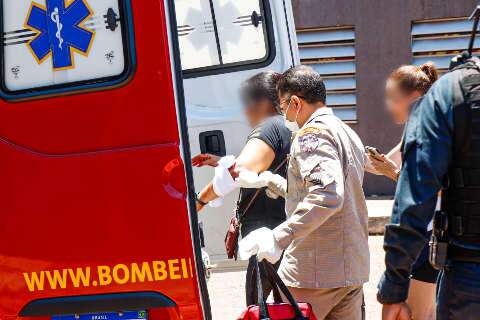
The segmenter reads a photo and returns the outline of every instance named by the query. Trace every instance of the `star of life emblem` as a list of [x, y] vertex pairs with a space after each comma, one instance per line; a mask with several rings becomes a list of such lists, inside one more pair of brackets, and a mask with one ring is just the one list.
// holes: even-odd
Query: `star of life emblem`
[[84, 23], [93, 16], [93, 11], [88, 4], [86, 0], [46, 0], [46, 7], [32, 1], [25, 23], [25, 27], [36, 33], [34, 38], [27, 42], [27, 46], [38, 63], [41, 64], [50, 56], [52, 56], [52, 63], [54, 71], [71, 69], [75, 68], [74, 57], [75, 52], [88, 57], [88, 55], [96, 33], [84, 26]]

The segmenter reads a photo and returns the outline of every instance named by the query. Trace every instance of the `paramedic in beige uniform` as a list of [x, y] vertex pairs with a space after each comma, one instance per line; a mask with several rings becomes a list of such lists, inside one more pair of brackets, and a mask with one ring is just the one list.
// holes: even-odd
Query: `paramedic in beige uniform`
[[279, 273], [297, 300], [311, 303], [318, 319], [361, 320], [363, 315], [363, 285], [369, 278], [368, 219], [365, 199], [362, 187], [366, 158], [363, 146], [358, 136], [326, 107], [326, 89], [321, 76], [310, 67], [300, 66], [286, 71], [278, 85], [282, 110], [285, 116], [286, 125], [294, 132], [287, 177], [289, 183], [283, 178], [268, 171], [259, 175], [248, 171], [241, 172], [238, 181], [242, 186], [259, 188], [267, 186], [270, 191], [286, 198], [287, 221], [272, 230], [264, 228], [254, 231], [240, 242], [240, 252], [242, 259], [257, 254], [259, 259], [275, 263], [285, 250]]

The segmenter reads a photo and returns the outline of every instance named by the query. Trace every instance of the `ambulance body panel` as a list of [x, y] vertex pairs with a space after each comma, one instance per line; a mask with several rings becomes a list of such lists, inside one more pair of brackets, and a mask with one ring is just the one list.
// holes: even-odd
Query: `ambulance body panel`
[[[30, 99], [29, 93], [10, 99], [13, 94], [0, 100], [0, 314], [1, 320], [42, 313], [35, 307], [58, 298], [142, 292], [159, 293], [174, 304], [175, 313], [187, 319], [201, 319], [203, 314], [187, 205], [187, 193], [176, 107], [175, 92], [167, 28], [166, 10], [163, 1], [131, 1], [131, 7], [127, 8], [132, 17], [121, 21], [132, 27], [124, 37], [135, 37], [128, 51], [132, 53], [129, 78], [116, 88], [89, 88], [87, 93], [72, 94], [67, 84], [62, 93], [50, 95], [48, 91]], [[52, 309], [52, 312], [77, 313], [77, 308]], [[93, 13], [103, 22], [104, 11]], [[87, 58], [75, 53], [74, 58], [78, 62]], [[96, 43], [94, 39], [90, 54], [95, 55]], [[50, 57], [38, 65], [51, 63]], [[27, 18], [27, 11], [17, 13]], [[23, 60], [17, 60], [21, 71]]]
[[[177, 35], [172, 1], [122, 0], [14, 0], [0, 0], [0, 28], [3, 38], [0, 51], [0, 320], [27, 319], [71, 320], [91, 316], [90, 320], [119, 320], [137, 310], [137, 319], [211, 319], [199, 238], [197, 216], [190, 211], [194, 206], [193, 172], [190, 164], [190, 141], [193, 153], [199, 152], [198, 134], [210, 130], [224, 130], [228, 153], [238, 154], [248, 131], [243, 118], [236, 92], [241, 81], [262, 70], [273, 69], [280, 71], [295, 62], [285, 31], [285, 21], [291, 18], [291, 6], [271, 1], [275, 48], [275, 57], [260, 68], [251, 68], [189, 78], [182, 82]], [[219, 85], [215, 99], [203, 100], [201, 90]], [[203, 185], [212, 172], [202, 172], [196, 186]], [[200, 104], [209, 112], [203, 114], [197, 109]]]

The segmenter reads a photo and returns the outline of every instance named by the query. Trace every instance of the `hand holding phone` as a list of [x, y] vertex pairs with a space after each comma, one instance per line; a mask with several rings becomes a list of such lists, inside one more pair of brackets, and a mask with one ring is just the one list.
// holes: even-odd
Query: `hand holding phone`
[[365, 149], [367, 153], [370, 158], [370, 165], [374, 168], [377, 173], [385, 176], [390, 178], [395, 181], [397, 181], [399, 176], [400, 170], [394, 162], [378, 151], [378, 149], [372, 147], [366, 146]]
[[365, 149], [367, 153], [376, 159], [380, 161], [383, 161], [383, 154], [376, 148], [368, 146], [366, 146]]

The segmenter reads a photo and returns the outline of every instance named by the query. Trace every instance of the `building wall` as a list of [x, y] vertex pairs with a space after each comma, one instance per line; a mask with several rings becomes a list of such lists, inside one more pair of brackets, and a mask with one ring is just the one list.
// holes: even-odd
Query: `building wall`
[[[420, 20], [469, 16], [478, 2], [475, 0], [292, 0], [294, 9], [296, 28], [300, 29], [341, 26], [348, 25], [354, 26], [356, 31], [357, 105], [358, 123], [352, 125], [366, 145], [375, 146], [385, 153], [399, 142], [402, 132], [402, 127], [392, 124], [384, 110], [383, 95], [383, 88], [386, 77], [392, 70], [400, 65], [411, 63], [412, 58], [411, 45], [411, 31], [412, 21]], [[367, 194], [390, 195], [394, 193], [394, 184], [385, 178], [367, 175], [365, 183], [365, 190]]]

